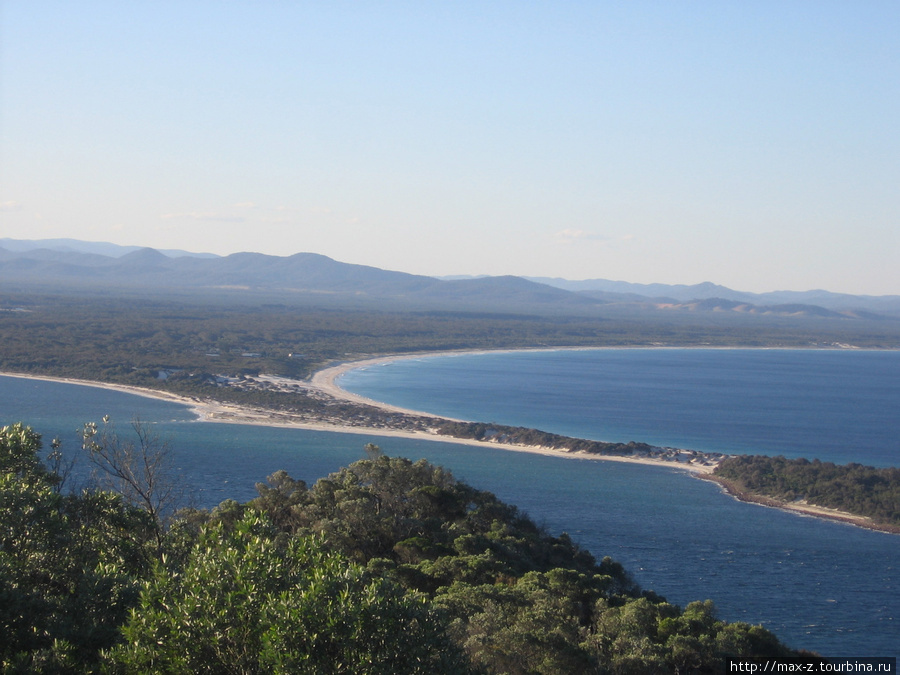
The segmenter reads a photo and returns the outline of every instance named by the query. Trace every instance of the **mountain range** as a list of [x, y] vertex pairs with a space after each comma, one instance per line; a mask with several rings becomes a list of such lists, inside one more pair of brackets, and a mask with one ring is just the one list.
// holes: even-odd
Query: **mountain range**
[[835, 293], [822, 290], [773, 292], [757, 294], [733, 290], [713, 283], [690, 285], [641, 284], [600, 279], [576, 281], [557, 278], [500, 276], [437, 278], [342, 262], [314, 253], [275, 256], [246, 252], [223, 256], [183, 251], [121, 246], [103, 242], [86, 242], [72, 239], [28, 240], [0, 239], [0, 283], [6, 288], [63, 288], [73, 291], [101, 288], [137, 292], [259, 293], [363, 304], [376, 301], [384, 306], [447, 310], [596, 313], [598, 309], [615, 310], [722, 313], [754, 315], [878, 320], [900, 318], [900, 296], [870, 296]]

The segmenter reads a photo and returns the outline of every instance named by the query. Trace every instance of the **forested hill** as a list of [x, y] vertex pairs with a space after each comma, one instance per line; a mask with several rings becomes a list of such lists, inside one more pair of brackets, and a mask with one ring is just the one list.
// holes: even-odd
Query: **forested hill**
[[730, 659], [796, 657], [764, 627], [718, 620], [712, 602], [693, 602], [683, 609], [637, 587], [622, 566], [606, 557], [599, 562], [564, 535], [547, 533], [513, 506], [454, 479], [449, 472], [426, 462], [386, 457], [375, 445], [364, 448], [369, 457], [308, 486], [279, 471], [257, 486], [259, 497], [244, 504], [229, 500], [210, 511], [176, 509], [179, 486], [168, 470], [166, 446], [144, 431], [136, 438], [120, 437], [106, 423], [85, 426], [85, 451], [107, 480], [86, 491], [68, 494], [61, 483], [60, 456], [54, 447], [42, 462], [39, 435], [21, 424], [0, 428], [0, 667], [3, 672], [204, 672], [281, 673], [306, 672], [402, 675], [406, 673], [726, 673]]
[[251, 253], [238, 253], [224, 257], [198, 258], [187, 256], [172, 258], [152, 249], [146, 248], [130, 252], [120, 257], [42, 249], [18, 253], [0, 249], [0, 281], [10, 284], [36, 286], [44, 289], [66, 287], [80, 289], [86, 292], [114, 289], [148, 292], [237, 291], [320, 295], [327, 294], [335, 302], [391, 299], [412, 306], [552, 306], [589, 307], [597, 303], [574, 293], [514, 277], [504, 277], [451, 281], [340, 262], [319, 254], [303, 253], [282, 257]]
[[489, 276], [437, 278], [341, 262], [313, 253], [275, 256], [244, 252], [221, 257], [212, 255], [66, 240], [28, 241], [0, 239], [0, 281], [7, 287], [108, 293], [236, 292], [312, 296], [323, 304], [366, 304], [390, 302], [395, 307], [493, 310], [593, 314], [599, 311], [729, 314], [776, 317], [875, 320], [900, 319], [900, 296], [871, 297], [816, 291], [752, 294], [709, 283], [689, 285], [638, 284], [598, 279], [579, 281], [534, 277]]

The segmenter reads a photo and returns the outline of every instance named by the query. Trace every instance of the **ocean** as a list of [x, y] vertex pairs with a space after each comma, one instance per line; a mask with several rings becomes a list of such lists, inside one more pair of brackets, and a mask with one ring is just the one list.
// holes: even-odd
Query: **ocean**
[[874, 351], [728, 349], [604, 349], [465, 354], [404, 360], [350, 371], [338, 381], [347, 390], [377, 400], [446, 416], [530, 427], [581, 438], [623, 442], [633, 440], [664, 446], [738, 454], [759, 454], [814, 458], [840, 463], [857, 462], [878, 466], [900, 466], [900, 352]]
[[[565, 531], [597, 557], [608, 555], [622, 562], [640, 584], [683, 606], [692, 600], [713, 599], [722, 619], [763, 624], [790, 645], [834, 656], [898, 656], [900, 641], [900, 537], [739, 502], [724, 494], [715, 484], [696, 479], [677, 469], [538, 455], [424, 440], [196, 422], [188, 409], [173, 403], [78, 385], [0, 377], [0, 422], [25, 421], [49, 439], [58, 435], [73, 454], [77, 447], [77, 428], [108, 413], [123, 431], [135, 415], [149, 423], [172, 444], [179, 468], [193, 486], [197, 505], [211, 506], [226, 498], [244, 500], [255, 496], [254, 484], [279, 468], [309, 482], [364, 456], [363, 445], [374, 441], [389, 454], [425, 459], [449, 467], [457, 477], [517, 505], [553, 533]], [[897, 414], [900, 353], [755, 350], [640, 350], [636, 349], [475, 354], [406, 360], [349, 372], [339, 382], [349, 390], [398, 405], [456, 417], [528, 426], [602, 440], [634, 440], [701, 450], [782, 454], [886, 466], [898, 464]]]

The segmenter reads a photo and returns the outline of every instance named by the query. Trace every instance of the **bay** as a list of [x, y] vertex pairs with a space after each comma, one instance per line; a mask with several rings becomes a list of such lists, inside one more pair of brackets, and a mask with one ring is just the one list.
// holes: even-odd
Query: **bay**
[[[694, 479], [677, 470], [580, 459], [551, 457], [440, 442], [238, 425], [197, 423], [188, 409], [172, 403], [97, 388], [14, 378], [0, 378], [0, 424], [23, 420], [48, 438], [59, 435], [68, 450], [78, 449], [76, 430], [85, 422], [109, 414], [123, 430], [136, 414], [172, 442], [178, 466], [193, 486], [198, 505], [211, 506], [226, 498], [245, 500], [255, 495], [254, 484], [279, 468], [310, 482], [362, 457], [364, 444], [375, 441], [390, 454], [425, 459], [449, 467], [459, 478], [519, 506], [554, 533], [565, 531], [599, 558], [607, 554], [623, 563], [641, 584], [682, 605], [697, 599], [713, 598], [723, 619], [763, 623], [789, 644], [831, 655], [897, 655], [900, 636], [897, 615], [900, 599], [896, 562], [900, 557], [900, 537], [736, 502], [710, 483]], [[430, 402], [421, 397], [413, 407], [421, 408]]]
[[900, 352], [887, 351], [720, 349], [601, 349], [468, 354], [401, 360], [351, 371], [338, 380], [343, 388], [373, 399], [451, 417], [529, 427], [577, 437], [606, 441], [641, 441], [657, 445], [734, 454], [762, 454], [888, 466], [900, 466]]

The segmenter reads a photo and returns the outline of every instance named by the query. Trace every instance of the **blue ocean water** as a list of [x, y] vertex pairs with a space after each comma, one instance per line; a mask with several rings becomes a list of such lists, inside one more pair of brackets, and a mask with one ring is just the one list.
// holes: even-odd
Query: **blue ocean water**
[[[254, 483], [279, 468], [310, 482], [362, 457], [365, 443], [376, 442], [390, 454], [427, 459], [450, 468], [459, 478], [519, 506], [552, 532], [566, 531], [598, 557], [609, 555], [623, 563], [641, 584], [682, 605], [694, 599], [713, 598], [723, 619], [763, 623], [789, 644], [831, 655], [898, 655], [900, 595], [900, 537], [737, 502], [721, 492], [716, 485], [687, 476], [678, 470], [571, 458], [559, 458], [433, 441], [196, 422], [185, 408], [175, 404], [96, 388], [12, 378], [0, 378], [0, 424], [23, 420], [49, 438], [59, 435], [70, 450], [77, 448], [76, 428], [109, 413], [121, 430], [137, 414], [172, 443], [178, 465], [193, 485], [198, 504], [211, 506], [226, 498], [242, 500], [255, 496]], [[489, 381], [485, 373], [501, 373], [504, 367], [476, 358], [478, 381]], [[393, 402], [421, 409], [431, 402], [424, 389], [412, 400]], [[374, 383], [402, 364], [375, 369]], [[534, 426], [526, 413], [520, 422], [492, 416], [496, 421]], [[431, 391], [445, 387], [444, 374], [432, 380]], [[726, 362], [711, 370], [729, 381]], [[570, 364], [568, 372], [589, 371], [593, 366]], [[463, 409], [436, 411], [464, 418]], [[435, 377], [424, 368], [421, 379]], [[439, 358], [418, 363], [438, 365]]]
[[343, 388], [376, 400], [458, 418], [532, 427], [576, 437], [608, 441], [636, 441], [695, 450], [815, 458], [839, 463], [856, 462], [878, 466], [900, 466], [900, 352], [815, 350], [678, 349], [606, 349], [467, 354], [404, 360], [350, 371], [338, 381]]

